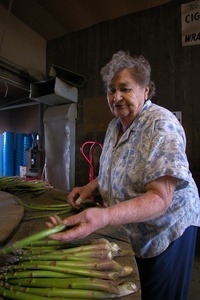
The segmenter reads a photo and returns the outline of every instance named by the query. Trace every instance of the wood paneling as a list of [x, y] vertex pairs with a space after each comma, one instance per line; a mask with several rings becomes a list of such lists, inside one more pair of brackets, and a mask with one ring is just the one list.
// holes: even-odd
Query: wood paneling
[[94, 97], [83, 99], [83, 124], [84, 132], [105, 132], [107, 128], [108, 123], [113, 119], [113, 116], [108, 108], [106, 96], [102, 96], [98, 97]]

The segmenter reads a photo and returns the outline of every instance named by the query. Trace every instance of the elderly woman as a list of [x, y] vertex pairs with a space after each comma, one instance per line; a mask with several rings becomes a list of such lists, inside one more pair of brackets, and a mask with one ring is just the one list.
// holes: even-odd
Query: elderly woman
[[[200, 226], [200, 204], [198, 191], [189, 169], [185, 150], [186, 142], [184, 130], [178, 120], [170, 111], [151, 102], [151, 99], [155, 92], [155, 87], [151, 79], [151, 68], [148, 62], [143, 56], [133, 57], [122, 51], [113, 55], [112, 60], [100, 71], [106, 87], [108, 105], [115, 118], [110, 122], [105, 137], [98, 177], [83, 187], [75, 187], [69, 195], [68, 201], [73, 206], [78, 208], [81, 200], [89, 197], [99, 191], [106, 206], [102, 208], [96, 207], [90, 208], [76, 215], [63, 220], [64, 224], [74, 227], [66, 231], [53, 235], [52, 239], [65, 240], [71, 240], [83, 238], [95, 231], [106, 226], [123, 225], [126, 229], [136, 256], [140, 277], [143, 300], [186, 300], [188, 292], [194, 254], [197, 226]], [[50, 228], [58, 223], [57, 216], [52, 216], [47, 224]]]

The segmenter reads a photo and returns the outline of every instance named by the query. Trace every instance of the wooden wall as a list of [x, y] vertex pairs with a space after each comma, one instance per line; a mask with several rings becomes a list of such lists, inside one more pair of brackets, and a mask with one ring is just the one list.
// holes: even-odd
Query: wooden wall
[[[190, 1], [175, 0], [167, 4], [154, 8], [135, 13], [110, 21], [99, 24], [78, 32], [72, 33], [52, 41], [49, 41], [47, 45], [47, 74], [52, 63], [85, 76], [86, 80], [84, 87], [79, 89], [78, 117], [77, 124], [76, 163], [76, 184], [85, 184], [88, 180], [88, 165], [81, 156], [79, 149], [82, 143], [88, 140], [103, 141], [105, 131], [97, 131], [87, 132], [84, 128], [84, 122], [87, 122], [87, 115], [83, 114], [84, 109], [83, 104], [86, 98], [90, 99], [104, 96], [103, 86], [99, 74], [100, 69], [109, 61], [113, 53], [119, 50], [129, 50], [131, 55], [143, 54], [150, 62], [152, 67], [152, 76], [157, 88], [156, 93], [155, 102], [173, 111], [182, 111], [182, 122], [186, 132], [187, 138], [187, 151], [190, 164], [190, 168], [196, 180], [199, 182], [200, 172], [200, 141], [199, 137], [200, 133], [200, 102], [199, 98], [200, 94], [199, 88], [200, 68], [200, 45], [181, 47], [181, 5]], [[95, 119], [96, 112], [91, 103], [91, 113]], [[99, 111], [104, 119], [104, 112], [100, 104]]]
[[39, 105], [32, 105], [34, 106], [30, 106], [12, 109], [7, 109], [0, 111], [0, 133], [6, 132], [23, 133], [27, 134], [34, 133], [38, 133], [40, 123], [39, 118], [40, 118], [40, 114]]

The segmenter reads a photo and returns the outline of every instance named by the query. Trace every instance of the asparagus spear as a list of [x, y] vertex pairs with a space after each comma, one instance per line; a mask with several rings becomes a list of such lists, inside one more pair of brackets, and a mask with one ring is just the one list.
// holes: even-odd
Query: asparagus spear
[[19, 278], [67, 278], [78, 277], [78, 275], [65, 274], [61, 272], [50, 271], [46, 270], [28, 270], [23, 271], [9, 272], [11, 270], [7, 269], [7, 271], [5, 270], [6, 272], [1, 274], [0, 277], [0, 279], [6, 281], [10, 279]]
[[110, 242], [110, 241], [104, 238], [100, 238], [96, 239], [92, 239], [87, 241], [88, 240], [70, 241], [62, 242], [57, 240], [53, 240], [47, 239], [35, 241], [31, 243], [27, 246], [32, 248], [34, 245], [34, 247], [53, 246], [59, 246], [62, 248], [70, 248], [80, 246], [88, 245], [92, 245], [97, 244], [97, 245], [102, 244], [109, 244]]
[[17, 257], [15, 261], [16, 262], [18, 257], [18, 262], [21, 261], [21, 262], [28, 261], [32, 261], [33, 264], [35, 260], [36, 261], [49, 262], [56, 261], [57, 265], [59, 265], [67, 267], [72, 267], [76, 266], [78, 268], [83, 268], [83, 267], [87, 269], [102, 270], [122, 271], [123, 267], [120, 264], [113, 260], [109, 259], [98, 259], [92, 260], [86, 263], [83, 259], [77, 260], [79, 259], [75, 260], [74, 259], [73, 255], [71, 261], [68, 256], [62, 255], [55, 255], [50, 253], [50, 254], [46, 253], [45, 255], [41, 255], [25, 256]]
[[47, 211], [45, 210], [52, 211], [63, 210], [63, 209], [71, 211], [72, 210], [74, 210], [75, 209], [71, 206], [66, 202], [67, 203], [57, 204], [51, 204], [41, 205], [43, 204], [37, 205], [23, 203], [21, 200], [16, 200], [16, 201], [19, 205], [32, 210], [38, 210]]
[[119, 294], [103, 292], [102, 291], [92, 290], [77, 289], [49, 288], [38, 288], [22, 287], [15, 285], [10, 285], [6, 284], [6, 287], [11, 290], [16, 291], [25, 291], [25, 292], [37, 295], [41, 295], [45, 297], [62, 297], [66, 299], [97, 299], [105, 299], [122, 297], [131, 294], [136, 291], [136, 285], [130, 282], [127, 285], [127, 283], [120, 285], [118, 285]]
[[56, 261], [48, 263], [48, 264], [44, 262], [40, 261], [37, 261], [33, 262], [25, 262], [21, 264], [10, 266], [10, 270], [45, 270], [52, 271], [61, 272], [65, 274], [72, 274], [74, 278], [75, 274], [80, 276], [91, 277], [99, 278], [104, 279], [113, 279], [113, 280], [117, 279], [121, 276], [121, 271], [108, 271], [92, 270], [88, 270], [84, 268], [69, 267], [67, 268], [63, 266], [58, 265]]
[[56, 226], [55, 227], [46, 229], [23, 239], [12, 244], [4, 247], [0, 250], [0, 255], [3, 254], [7, 254], [19, 248], [23, 248], [26, 244], [27, 245], [36, 240], [39, 240], [51, 235], [59, 232], [63, 230], [66, 226], [64, 224], [60, 224]]
[[86, 252], [99, 250], [109, 250], [113, 252], [114, 255], [115, 253], [117, 257], [118, 256], [121, 250], [119, 246], [115, 243], [101, 243], [99, 244], [90, 244], [81, 246], [73, 247], [65, 249], [59, 250], [62, 252], [66, 254], [68, 253], [68, 254], [72, 253], [73, 254]]
[[65, 278], [67, 279], [61, 278], [56, 278], [52, 279], [46, 278], [24, 278], [20, 279], [10, 279], [9, 282], [11, 284], [27, 287], [31, 287], [52, 288], [74, 289], [94, 290], [101, 291], [103, 291], [109, 293], [117, 294], [119, 293], [117, 285], [114, 281], [109, 280], [105, 280], [97, 278]]
[[[11, 299], [20, 300], [30, 300], [30, 292], [28, 295], [26, 292], [20, 291], [13, 291], [3, 287], [0, 287], [0, 295], [7, 298]], [[45, 300], [46, 298], [47, 297], [39, 296], [40, 295], [31, 294], [31, 300]]]
[[[26, 216], [22, 219], [25, 221], [28, 221], [33, 220], [45, 218], [52, 216], [52, 211], [50, 214], [50, 212], [46, 214], [36, 215]], [[67, 208], [66, 210], [61, 210], [56, 212], [57, 215], [68, 214], [69, 217], [71, 215], [74, 214], [74, 210], [72, 209]]]

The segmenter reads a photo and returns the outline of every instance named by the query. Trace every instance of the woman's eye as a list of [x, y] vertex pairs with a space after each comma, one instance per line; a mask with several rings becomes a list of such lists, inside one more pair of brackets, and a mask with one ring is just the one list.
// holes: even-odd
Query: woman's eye
[[[118, 90], [122, 93], [127, 93], [131, 91], [131, 88], [130, 88], [123, 87]], [[107, 88], [107, 93], [110, 94], [115, 94], [117, 90], [116, 88]]]
[[130, 92], [132, 90], [129, 88], [122, 88], [121, 91], [124, 92]]
[[108, 90], [107, 88], [107, 93], [112, 94], [114, 94], [116, 91], [116, 89], [109, 88]]

